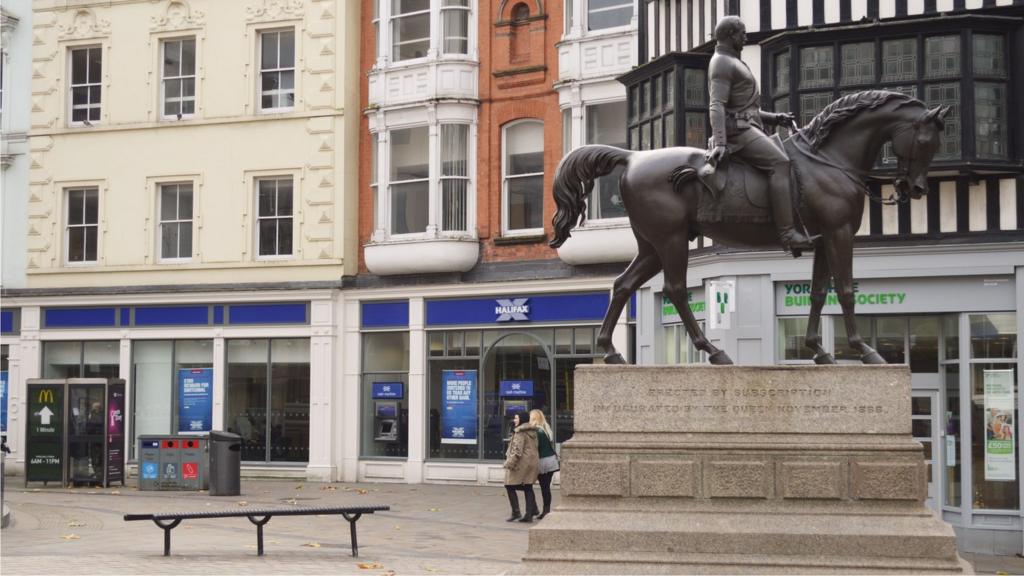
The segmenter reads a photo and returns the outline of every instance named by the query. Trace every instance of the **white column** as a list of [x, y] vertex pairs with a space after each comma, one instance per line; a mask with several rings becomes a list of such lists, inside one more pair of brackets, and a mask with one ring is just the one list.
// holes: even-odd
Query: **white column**
[[41, 353], [39, 337], [41, 311], [39, 307], [23, 307], [21, 312], [20, 345], [9, 348], [8, 401], [8, 446], [12, 452], [8, 457], [8, 466], [15, 462], [23, 468], [25, 455], [24, 448], [24, 429], [26, 425], [23, 414], [27, 411], [26, 379], [41, 377]]
[[408, 454], [406, 472], [406, 482], [412, 484], [422, 483], [425, 451], [427, 441], [426, 434], [427, 425], [425, 421], [427, 413], [427, 379], [425, 375], [426, 359], [426, 351], [424, 323], [425, 307], [423, 298], [411, 298], [409, 302], [409, 346], [410, 352], [408, 382], [409, 421], [408, 430]]
[[339, 400], [333, 414], [341, 424], [339, 432], [341, 436], [339, 457], [342, 464], [341, 479], [346, 482], [358, 481], [360, 415], [361, 337], [359, 330], [360, 318], [360, 302], [357, 300], [345, 301], [341, 308], [337, 326], [343, 326], [342, 340], [343, 356], [342, 367], [343, 377], [339, 393], [334, 396]]
[[437, 108], [432, 104], [427, 104], [428, 126], [428, 172], [429, 176], [428, 185], [428, 224], [426, 228], [427, 236], [436, 237], [440, 228], [439, 206], [441, 194], [440, 190], [441, 158], [440, 131], [437, 116]]
[[312, 301], [310, 315], [312, 330], [310, 346], [310, 411], [309, 434], [309, 459], [306, 472], [307, 480], [329, 482], [334, 479], [336, 470], [332, 462], [332, 444], [335, 438], [334, 427], [335, 419], [332, 414], [335, 368], [335, 349], [334, 304], [333, 300]]
[[[132, 404], [132, 348], [130, 334], [129, 330], [125, 329], [122, 333], [120, 341], [119, 354], [119, 377], [125, 381], [125, 396], [123, 400], [122, 414], [126, 415], [129, 408]], [[132, 445], [134, 442], [134, 431], [127, 428], [123, 438], [122, 454], [132, 454]], [[128, 422], [129, 418], [125, 417], [123, 422]]]
[[221, 330], [217, 328], [213, 342], [213, 405], [212, 430], [225, 430], [226, 417], [225, 413], [226, 383], [226, 345]]

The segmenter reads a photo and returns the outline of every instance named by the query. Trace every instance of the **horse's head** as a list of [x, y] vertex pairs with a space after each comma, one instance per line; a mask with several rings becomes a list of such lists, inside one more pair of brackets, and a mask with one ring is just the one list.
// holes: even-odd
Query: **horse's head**
[[894, 184], [901, 200], [920, 198], [928, 192], [927, 175], [929, 166], [941, 143], [941, 133], [944, 128], [944, 119], [951, 109], [948, 105], [927, 110], [917, 118], [897, 128], [892, 138], [892, 149], [898, 160], [898, 174]]

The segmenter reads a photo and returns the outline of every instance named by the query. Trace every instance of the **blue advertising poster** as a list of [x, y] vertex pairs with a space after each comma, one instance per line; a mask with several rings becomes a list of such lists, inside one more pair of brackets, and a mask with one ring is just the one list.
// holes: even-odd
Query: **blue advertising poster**
[[372, 382], [372, 399], [402, 399], [404, 396], [404, 384], [401, 382]]
[[208, 368], [179, 369], [178, 387], [179, 391], [179, 433], [196, 433], [207, 432], [212, 429], [213, 377], [213, 368]]
[[441, 443], [456, 444], [477, 444], [478, 419], [477, 402], [477, 370], [445, 370], [442, 374], [442, 400], [444, 407], [441, 417]]
[[502, 397], [533, 397], [533, 380], [502, 380], [499, 384], [499, 395]]
[[0, 433], [6, 434], [7, 430], [7, 422], [8, 376], [8, 371], [0, 371]]

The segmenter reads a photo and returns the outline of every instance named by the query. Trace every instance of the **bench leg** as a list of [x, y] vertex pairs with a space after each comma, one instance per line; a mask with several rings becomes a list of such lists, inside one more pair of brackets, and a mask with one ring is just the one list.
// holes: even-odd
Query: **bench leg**
[[248, 520], [257, 526], [258, 552], [258, 556], [262, 556], [264, 552], [263, 539], [263, 526], [269, 522], [271, 516], [264, 516], [261, 520], [257, 520], [255, 516], [248, 516]]
[[358, 557], [358, 545], [357, 538], [356, 523], [362, 514], [358, 513], [351, 515], [347, 513], [343, 513], [342, 516], [348, 521], [350, 525], [351, 545], [353, 557]]
[[168, 523], [165, 523], [161, 520], [154, 520], [154, 523], [159, 527], [164, 530], [164, 556], [169, 556], [170, 552], [171, 530], [179, 525], [183, 519], [177, 518]]

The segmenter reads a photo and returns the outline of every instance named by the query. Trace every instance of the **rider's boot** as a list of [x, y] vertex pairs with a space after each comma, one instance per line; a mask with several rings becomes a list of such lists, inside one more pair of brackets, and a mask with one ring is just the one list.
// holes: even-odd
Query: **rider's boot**
[[794, 227], [793, 216], [793, 206], [791, 196], [790, 162], [777, 162], [773, 168], [769, 184], [773, 216], [778, 233], [780, 242], [785, 250], [796, 257], [800, 256], [802, 250], [810, 250], [814, 248], [814, 242], [819, 239], [821, 235], [816, 235], [809, 237], [799, 231]]

